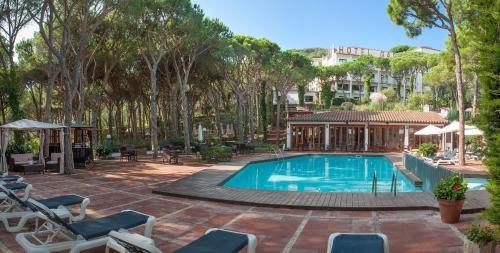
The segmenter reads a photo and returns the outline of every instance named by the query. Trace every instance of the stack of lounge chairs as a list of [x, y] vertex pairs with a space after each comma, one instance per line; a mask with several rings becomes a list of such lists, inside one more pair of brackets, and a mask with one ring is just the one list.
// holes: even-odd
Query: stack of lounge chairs
[[443, 155], [439, 156], [430, 157], [426, 157], [423, 159], [429, 162], [435, 163], [435, 165], [446, 164], [454, 164], [458, 161], [457, 154], [457, 150], [455, 149], [451, 150], [449, 150], [445, 151]]
[[[154, 241], [151, 237], [155, 221], [155, 217], [132, 210], [126, 210], [96, 219], [84, 219], [86, 214], [86, 207], [90, 204], [90, 199], [73, 194], [37, 200], [30, 197], [31, 185], [23, 182], [22, 177], [0, 175], [0, 192], [3, 196], [0, 200], [0, 219], [3, 223], [6, 230], [10, 232], [19, 232], [29, 220], [36, 219], [34, 231], [18, 233], [15, 239], [27, 253], [45, 253], [63, 251], [74, 253], [106, 245], [106, 253], [110, 253], [110, 249], [123, 253], [161, 253], [162, 251], [156, 247]], [[252, 234], [216, 228], [208, 229], [206, 234], [185, 246], [174, 251], [174, 253], [236, 253], [246, 248], [247, 253], [256, 253], [257, 237]], [[361, 253], [388, 253], [388, 242], [385, 235], [378, 233], [364, 234], [336, 233], [329, 236], [327, 248], [327, 253]], [[130, 233], [127, 229], [133, 229], [144, 225], [144, 234]], [[79, 211], [74, 214], [69, 209], [74, 206], [80, 206]], [[12, 220], [18, 220], [16, 224], [12, 225]], [[22, 196], [18, 195], [22, 192]]]

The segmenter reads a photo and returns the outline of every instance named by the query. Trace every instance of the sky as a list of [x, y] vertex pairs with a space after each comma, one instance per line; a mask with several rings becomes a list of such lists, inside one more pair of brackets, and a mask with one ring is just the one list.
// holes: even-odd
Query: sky
[[386, 11], [388, 0], [191, 0], [195, 3], [199, 4], [207, 16], [220, 19], [224, 23], [236, 34], [250, 35], [259, 38], [266, 38], [278, 44], [282, 49], [297, 49], [315, 47], [329, 48], [333, 45], [354, 46], [377, 49], [387, 50], [396, 45], [405, 44], [415, 46], [428, 46], [438, 49], [443, 49], [447, 33], [438, 29], [426, 29], [421, 36], [414, 38], [408, 38], [405, 34], [404, 29], [392, 23]]
[[[192, 0], [194, 4], [199, 4], [207, 16], [219, 19], [228, 26], [233, 33], [253, 36], [259, 38], [266, 38], [276, 43], [283, 49], [298, 49], [316, 47], [330, 48], [334, 45], [339, 46], [355, 46], [376, 49], [387, 50], [396, 45], [405, 44], [415, 46], [427, 46], [438, 49], [443, 49], [447, 33], [439, 29], [426, 29], [418, 38], [408, 38], [405, 34], [404, 29], [392, 23], [386, 11], [387, 0]], [[34, 36], [33, 32], [37, 29], [36, 25], [31, 24], [22, 30], [17, 41]]]

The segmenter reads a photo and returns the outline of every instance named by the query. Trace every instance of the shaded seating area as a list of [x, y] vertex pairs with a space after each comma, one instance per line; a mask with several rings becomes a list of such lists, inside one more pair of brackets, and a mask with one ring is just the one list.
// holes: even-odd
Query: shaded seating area
[[[45, 130], [59, 130], [61, 143], [60, 144], [61, 153], [64, 153], [64, 136], [63, 134], [65, 126], [43, 122], [41, 122], [25, 119], [23, 119], [0, 126], [0, 149], [1, 153], [0, 168], [0, 173], [8, 173], [8, 160], [6, 155], [9, 142], [9, 132], [16, 131], [27, 131], [36, 132], [40, 135], [39, 155], [37, 157], [30, 153], [24, 154], [10, 154], [12, 169], [18, 169], [23, 172], [36, 172], [43, 173], [45, 169], [45, 159], [44, 155], [45, 139]], [[59, 172], [64, 173], [64, 156], [61, 156], [59, 163]]]

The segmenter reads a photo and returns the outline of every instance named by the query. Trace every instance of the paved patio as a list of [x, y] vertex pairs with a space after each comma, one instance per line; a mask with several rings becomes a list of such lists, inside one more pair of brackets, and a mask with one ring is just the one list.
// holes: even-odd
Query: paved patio
[[[335, 232], [383, 232], [389, 237], [391, 252], [462, 252], [463, 236], [460, 232], [468, 224], [474, 220], [475, 214], [463, 214], [461, 223], [454, 225], [447, 225], [440, 222], [439, 213], [432, 211], [334, 211], [291, 209], [281, 209], [228, 204], [187, 199], [153, 194], [152, 189], [165, 182], [172, 182], [207, 168], [209, 165], [187, 162], [181, 166], [161, 164], [161, 159], [155, 161], [142, 157], [139, 162], [97, 161], [92, 169], [83, 171], [71, 176], [57, 175], [27, 175], [25, 181], [32, 183], [34, 187], [35, 198], [74, 193], [89, 197], [91, 201], [89, 208], [90, 216], [97, 217], [125, 209], [133, 209], [156, 216], [157, 220], [153, 236], [158, 246], [168, 253], [200, 236], [210, 227], [222, 227], [256, 234], [259, 242], [257, 252], [268, 252], [272, 253], [283, 252], [306, 253], [326, 252], [326, 242], [329, 234]], [[0, 230], [0, 250], [4, 252], [24, 252], [14, 240], [15, 234], [6, 233], [2, 226]], [[91, 252], [103, 252], [102, 248]]]

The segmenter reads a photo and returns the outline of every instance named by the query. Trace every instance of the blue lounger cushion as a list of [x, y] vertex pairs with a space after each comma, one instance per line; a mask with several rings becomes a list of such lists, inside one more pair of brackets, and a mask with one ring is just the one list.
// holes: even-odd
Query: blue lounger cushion
[[383, 238], [377, 235], [373, 234], [368, 235], [358, 234], [360, 235], [352, 234], [341, 234], [334, 238], [333, 244], [332, 253], [364, 253], [368, 252], [373, 253], [384, 253], [384, 242]]
[[174, 253], [236, 253], [238, 252], [248, 244], [248, 238], [246, 235], [238, 233], [234, 233], [226, 231], [217, 230], [209, 233], [201, 237], [187, 245], [179, 249], [174, 251]]
[[60, 206], [70, 206], [82, 203], [84, 199], [83, 197], [76, 195], [63, 195], [65, 196], [61, 196], [50, 198], [38, 200], [37, 201], [41, 203], [50, 209], [54, 209]]
[[10, 190], [17, 190], [24, 189], [29, 185], [25, 183], [9, 183], [4, 185], [2, 185], [6, 188]]
[[11, 176], [0, 177], [0, 180], [3, 181], [8, 182], [12, 181], [16, 181], [20, 178], [22, 177], [15, 175], [9, 175]]
[[106, 235], [112, 231], [117, 231], [120, 229], [127, 229], [135, 227], [146, 223], [149, 217], [149, 216], [141, 214], [136, 212], [130, 211], [125, 211], [118, 213], [114, 214], [104, 217], [96, 219], [88, 220], [76, 223], [70, 224], [65, 224], [65, 227], [72, 231], [75, 234], [79, 235], [88, 240]]

